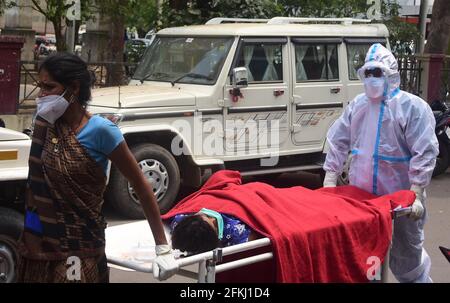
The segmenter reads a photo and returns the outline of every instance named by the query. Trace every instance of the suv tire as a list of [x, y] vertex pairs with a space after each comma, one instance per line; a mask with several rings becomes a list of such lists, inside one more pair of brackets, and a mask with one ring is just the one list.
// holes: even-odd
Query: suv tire
[[[172, 154], [162, 147], [158, 145], [149, 143], [137, 145], [131, 148], [131, 150], [149, 182], [152, 183], [153, 190], [157, 199], [161, 214], [165, 213], [173, 207], [176, 198], [180, 187], [180, 172], [176, 161]], [[106, 196], [108, 201], [117, 212], [131, 219], [144, 219], [145, 215], [134, 191], [130, 186], [128, 181], [116, 168], [112, 168]]]
[[0, 207], [0, 283], [8, 282], [7, 283], [15, 282], [17, 278], [16, 266], [18, 259], [17, 243], [23, 231], [24, 220], [22, 215], [16, 211], [6, 208]]

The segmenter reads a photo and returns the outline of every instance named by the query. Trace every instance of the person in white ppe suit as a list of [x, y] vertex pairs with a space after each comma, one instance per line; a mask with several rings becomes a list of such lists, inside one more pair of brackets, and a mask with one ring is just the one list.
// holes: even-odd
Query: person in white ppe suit
[[391, 52], [378, 42], [370, 47], [365, 59], [365, 63], [358, 71], [358, 76], [364, 83], [365, 93], [359, 95], [349, 103], [344, 112], [328, 131], [327, 137], [329, 148], [324, 165], [325, 174], [324, 187], [336, 186], [337, 180], [350, 153], [349, 179], [350, 184], [377, 195], [383, 195], [406, 189], [416, 192], [416, 199], [412, 206], [412, 214], [408, 217], [400, 217], [395, 220], [389, 267], [399, 282], [432, 282], [429, 273], [431, 265], [430, 258], [423, 247], [424, 236], [423, 227], [426, 215], [425, 210], [425, 189], [430, 182], [439, 150], [435, 130], [435, 120], [431, 109], [427, 103], [420, 98], [399, 89], [400, 81], [397, 61]]

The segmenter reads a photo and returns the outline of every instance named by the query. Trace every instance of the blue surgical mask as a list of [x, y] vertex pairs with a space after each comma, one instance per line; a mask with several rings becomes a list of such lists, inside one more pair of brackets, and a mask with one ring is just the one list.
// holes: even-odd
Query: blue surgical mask
[[217, 212], [209, 209], [203, 208], [198, 212], [201, 213], [202, 213], [210, 217], [212, 217], [216, 219], [217, 220], [218, 232], [218, 236], [219, 240], [222, 240], [223, 236], [224, 225], [222, 215]]
[[386, 86], [386, 81], [384, 77], [371, 77], [367, 78], [364, 78], [364, 81], [365, 93], [368, 98], [372, 100], [379, 100], [384, 94], [385, 96]]

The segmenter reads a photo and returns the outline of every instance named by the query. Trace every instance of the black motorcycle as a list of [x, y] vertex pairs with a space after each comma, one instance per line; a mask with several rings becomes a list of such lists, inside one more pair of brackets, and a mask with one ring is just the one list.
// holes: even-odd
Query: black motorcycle
[[439, 145], [439, 154], [436, 160], [436, 164], [435, 168], [433, 172], [433, 177], [441, 174], [446, 171], [450, 164], [450, 141], [448, 132], [450, 124], [450, 109], [444, 101], [436, 100], [431, 105], [434, 115], [436, 122], [435, 132], [438, 139]]

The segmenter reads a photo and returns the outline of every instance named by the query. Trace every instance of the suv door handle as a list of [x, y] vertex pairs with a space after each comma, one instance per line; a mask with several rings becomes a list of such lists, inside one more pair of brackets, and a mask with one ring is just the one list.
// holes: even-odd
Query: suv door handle
[[342, 88], [337, 87], [336, 88], [332, 88], [330, 89], [330, 93], [335, 94], [339, 93], [341, 89]]
[[284, 94], [284, 90], [282, 89], [275, 89], [273, 93], [275, 97], [276, 97], [280, 96]]

